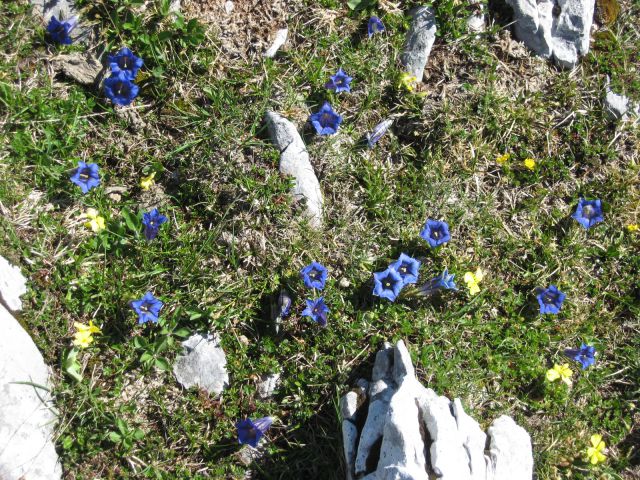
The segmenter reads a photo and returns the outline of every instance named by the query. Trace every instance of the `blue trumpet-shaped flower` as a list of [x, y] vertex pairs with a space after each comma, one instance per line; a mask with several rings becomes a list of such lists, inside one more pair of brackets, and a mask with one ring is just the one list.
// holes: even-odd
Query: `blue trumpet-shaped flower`
[[143, 66], [143, 60], [139, 57], [135, 56], [129, 48], [124, 47], [115, 55], [109, 55], [109, 65], [112, 73], [116, 74], [122, 72], [126, 73], [131, 80], [135, 79], [139, 69]]
[[264, 417], [253, 421], [248, 418], [237, 423], [237, 431], [239, 444], [246, 444], [254, 448], [256, 448], [260, 440], [270, 427], [273, 421], [272, 417]]
[[540, 309], [540, 314], [558, 314], [565, 299], [566, 295], [562, 292], [554, 285], [550, 285], [548, 288], [542, 289], [538, 289], [536, 297], [538, 301]]
[[121, 71], [113, 74], [104, 81], [104, 90], [107, 97], [115, 104], [123, 106], [129, 105], [137, 96], [139, 92], [139, 87], [136, 85], [125, 71]]
[[376, 16], [373, 16], [369, 19], [368, 24], [368, 34], [369, 38], [373, 36], [376, 33], [382, 32], [386, 29], [385, 28], [381, 20]]
[[451, 290], [458, 290], [454, 280], [455, 274], [449, 274], [446, 268], [441, 275], [435, 277], [427, 282], [419, 288], [418, 292], [420, 295], [429, 296], [446, 289]]
[[404, 285], [402, 277], [396, 270], [390, 267], [383, 271], [374, 273], [374, 284], [373, 295], [385, 298], [391, 301], [395, 301], [401, 290]]
[[595, 363], [595, 356], [596, 350], [593, 346], [582, 343], [580, 349], [566, 349], [564, 352], [565, 355], [570, 358], [577, 362], [581, 363], [582, 369], [586, 369], [587, 368]]
[[155, 208], [149, 212], [144, 213], [142, 222], [145, 228], [144, 230], [144, 234], [147, 240], [152, 240], [156, 238], [159, 232], [160, 226], [168, 221], [167, 217], [161, 214]]
[[428, 219], [420, 234], [423, 239], [427, 241], [431, 248], [435, 248], [449, 241], [450, 239], [449, 227], [447, 223], [443, 221], [439, 221]]
[[601, 200], [598, 199], [594, 200], [586, 200], [580, 197], [576, 210], [572, 216], [577, 221], [586, 229], [591, 227], [598, 223], [603, 221], [603, 214]]
[[138, 320], [138, 324], [143, 324], [148, 322], [157, 323], [161, 308], [163, 307], [163, 302], [154, 297], [151, 292], [146, 292], [144, 296], [139, 300], [131, 301], [130, 305], [139, 316]]
[[416, 283], [418, 279], [418, 272], [421, 262], [403, 253], [402, 252], [397, 261], [391, 264], [390, 268], [394, 269], [401, 277], [403, 282], [403, 286], [410, 284]]
[[50, 37], [54, 42], [67, 45], [71, 44], [73, 40], [70, 36], [70, 34], [77, 24], [77, 16], [67, 21], [62, 22], [57, 19], [55, 15], [51, 17], [51, 18], [47, 26], [47, 31]]
[[388, 129], [392, 124], [394, 120], [388, 119], [376, 125], [371, 133], [367, 134], [367, 143], [369, 148], [372, 149], [381, 137], [386, 133]]
[[350, 92], [350, 84], [353, 78], [349, 76], [340, 68], [336, 74], [330, 77], [330, 81], [325, 85], [327, 89], [333, 90], [337, 93], [344, 92]]
[[83, 193], [87, 193], [91, 189], [98, 186], [100, 184], [99, 169], [98, 165], [94, 163], [88, 164], [82, 161], [78, 161], [78, 166], [74, 173], [70, 178], [72, 182], [80, 187]]
[[310, 115], [309, 119], [319, 135], [326, 135], [335, 134], [338, 130], [339, 126], [343, 120], [341, 116], [334, 111], [329, 103], [326, 101], [317, 113]]
[[324, 288], [327, 276], [327, 270], [324, 266], [319, 263], [314, 261], [310, 264], [306, 266], [300, 271], [300, 275], [304, 283], [307, 288], [315, 288], [320, 290]]
[[306, 299], [307, 308], [302, 312], [302, 316], [307, 316], [313, 319], [317, 323], [324, 328], [327, 324], [327, 313], [330, 311], [326, 305], [323, 296], [315, 300]]
[[279, 293], [278, 302], [279, 315], [280, 319], [285, 318], [289, 315], [292, 303], [292, 300], [287, 291], [283, 290]]

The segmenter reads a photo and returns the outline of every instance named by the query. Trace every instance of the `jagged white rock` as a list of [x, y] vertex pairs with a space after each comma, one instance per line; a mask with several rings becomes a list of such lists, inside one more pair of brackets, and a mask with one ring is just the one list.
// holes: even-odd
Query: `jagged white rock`
[[0, 303], [0, 393], [0, 480], [23, 480], [27, 479], [50, 480], [60, 480], [62, 473], [53, 442], [53, 427], [56, 417], [52, 407], [52, 399], [49, 389], [49, 370], [32, 339], [13, 316]]
[[270, 58], [274, 57], [280, 48], [286, 41], [288, 34], [288, 28], [280, 29], [276, 32], [275, 38], [271, 46], [267, 50], [264, 54], [265, 57]]
[[26, 293], [26, 280], [19, 268], [9, 263], [4, 257], [0, 256], [0, 300], [11, 312], [16, 312], [22, 310], [22, 304], [20, 296]]
[[314, 228], [320, 228], [322, 224], [323, 199], [319, 183], [309, 159], [307, 149], [294, 124], [275, 112], [267, 111], [265, 117], [271, 139], [280, 152], [280, 172], [285, 175], [294, 176], [295, 184], [292, 192], [295, 198], [306, 200], [306, 214], [309, 220], [309, 224]]
[[266, 374], [261, 376], [260, 381], [258, 385], [258, 396], [263, 400], [271, 397], [278, 386], [281, 374], [279, 373], [273, 373], [271, 374]]
[[408, 32], [404, 49], [401, 55], [401, 60], [407, 72], [414, 76], [418, 81], [422, 81], [425, 67], [429, 57], [436, 35], [436, 29], [435, 16], [432, 10], [424, 5], [413, 9], [409, 13], [412, 17], [412, 21], [411, 26]]
[[[399, 341], [393, 349], [387, 343], [376, 357], [370, 386], [368, 416], [359, 435], [355, 426], [359, 424], [358, 414], [366, 409], [358, 403], [359, 395], [352, 390], [341, 399], [341, 410], [343, 418], [343, 436], [348, 480], [359, 478], [366, 480], [427, 480], [434, 478], [449, 480], [531, 480], [533, 473], [533, 462], [530, 439], [525, 430], [517, 426], [510, 417], [504, 416], [497, 419], [489, 430], [491, 441], [490, 452], [485, 452], [487, 437], [476, 421], [466, 414], [459, 399], [450, 400], [421, 385], [416, 378], [410, 355], [403, 342]], [[382, 402], [381, 397], [390, 394], [391, 398]], [[382, 411], [386, 405], [386, 413]]]
[[519, 0], [507, 0], [508, 4], [513, 8], [514, 14], [516, 37], [537, 54], [545, 58], [552, 58], [556, 64], [564, 68], [572, 68], [577, 64], [579, 57], [589, 52], [590, 31], [593, 20], [595, 0]]
[[173, 370], [178, 382], [186, 388], [197, 386], [204, 389], [211, 394], [218, 395], [229, 385], [229, 378], [226, 366], [226, 356], [219, 344], [220, 340], [218, 336], [210, 335], [203, 336], [195, 334], [182, 343], [184, 349], [183, 354], [177, 357]]

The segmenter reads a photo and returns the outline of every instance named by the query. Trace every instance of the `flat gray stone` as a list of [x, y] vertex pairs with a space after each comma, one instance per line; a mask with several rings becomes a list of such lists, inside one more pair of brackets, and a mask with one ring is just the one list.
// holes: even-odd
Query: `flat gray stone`
[[556, 64], [564, 68], [573, 68], [577, 63], [580, 57], [589, 52], [590, 31], [593, 20], [595, 0], [519, 0], [507, 0], [508, 4], [513, 8], [514, 14], [516, 37], [539, 56], [554, 60]]
[[260, 381], [257, 387], [259, 399], [260, 398], [264, 400], [272, 396], [278, 386], [281, 374], [279, 373], [274, 373], [270, 374], [266, 374], [261, 376]]
[[62, 472], [54, 446], [53, 437], [53, 429], [56, 417], [52, 409], [52, 398], [50, 393], [49, 370], [35, 344], [13, 316], [0, 304], [0, 394], [0, 480], [60, 480]]
[[229, 383], [229, 378], [226, 366], [226, 356], [219, 344], [219, 337], [211, 335], [203, 336], [195, 334], [182, 343], [184, 349], [183, 354], [177, 357], [173, 370], [177, 380], [183, 387], [188, 388], [196, 386], [205, 390], [211, 394], [220, 395]]
[[4, 257], [0, 256], [0, 302], [4, 304], [10, 311], [15, 312], [22, 310], [22, 303], [20, 296], [26, 293], [26, 280], [19, 268], [9, 263]]
[[425, 67], [427, 63], [436, 35], [436, 29], [435, 16], [432, 10], [425, 6], [413, 8], [409, 13], [412, 17], [412, 23], [407, 35], [405, 46], [400, 58], [407, 72], [414, 76], [418, 81], [422, 81]]
[[615, 93], [609, 89], [607, 90], [604, 103], [605, 111], [610, 119], [615, 121], [627, 119], [627, 113], [630, 107], [630, 101], [626, 96]]
[[83, 85], [97, 87], [102, 76], [103, 66], [97, 58], [90, 53], [75, 53], [66, 55], [59, 55], [52, 60], [53, 65], [55, 70], [60, 71], [65, 75], [78, 83]]
[[279, 170], [282, 174], [294, 177], [295, 183], [292, 193], [295, 199], [306, 199], [306, 215], [312, 227], [318, 229], [322, 226], [323, 204], [323, 199], [319, 183], [309, 159], [307, 149], [294, 124], [277, 113], [268, 111], [265, 117], [271, 140], [281, 153]]
[[532, 448], [529, 435], [522, 427], [518, 426], [511, 417], [504, 415], [495, 420], [487, 431], [490, 438], [490, 464], [488, 465], [487, 478], [495, 480], [531, 480], [533, 476], [533, 459], [531, 454]]

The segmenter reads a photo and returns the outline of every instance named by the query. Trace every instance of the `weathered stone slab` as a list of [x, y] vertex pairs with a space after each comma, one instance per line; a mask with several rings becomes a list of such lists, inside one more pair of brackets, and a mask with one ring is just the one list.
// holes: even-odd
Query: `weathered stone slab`
[[22, 307], [20, 296], [27, 292], [26, 281], [19, 268], [9, 263], [4, 257], [0, 256], [0, 301], [12, 312], [20, 311]]
[[414, 76], [418, 81], [422, 81], [425, 67], [427, 63], [436, 35], [436, 30], [435, 15], [431, 9], [424, 6], [413, 8], [409, 13], [412, 17], [412, 21], [410, 29], [407, 34], [405, 46], [400, 58], [407, 72]]
[[196, 386], [205, 390], [211, 394], [220, 395], [229, 383], [229, 378], [226, 366], [226, 354], [219, 345], [219, 337], [211, 335], [202, 336], [195, 334], [182, 343], [184, 350], [182, 355], [178, 356], [174, 365], [173, 371], [179, 383], [186, 388]]
[[0, 393], [0, 480], [57, 480], [61, 478], [62, 472], [53, 443], [53, 428], [56, 417], [52, 409], [52, 399], [49, 390], [49, 371], [39, 350], [18, 322], [4, 307], [0, 304]]

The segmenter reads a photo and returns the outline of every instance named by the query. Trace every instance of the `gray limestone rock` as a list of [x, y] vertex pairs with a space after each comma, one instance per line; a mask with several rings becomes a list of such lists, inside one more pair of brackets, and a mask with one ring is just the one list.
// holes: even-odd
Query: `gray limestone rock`
[[288, 35], [288, 28], [279, 29], [276, 33], [274, 40], [271, 46], [267, 50], [263, 55], [268, 58], [273, 58], [282, 45], [285, 43]]
[[52, 399], [49, 389], [49, 370], [35, 344], [13, 316], [0, 303], [0, 393], [0, 480], [60, 480], [62, 472], [54, 446], [53, 437], [53, 428], [56, 416], [52, 408]]
[[469, 32], [478, 34], [484, 32], [486, 27], [485, 20], [485, 7], [483, 3], [477, 3], [473, 0], [469, 0], [469, 4], [474, 8], [474, 12], [467, 18], [467, 27]]
[[257, 387], [258, 391], [258, 396], [263, 400], [268, 398], [272, 396], [278, 386], [281, 374], [279, 373], [268, 374], [262, 375], [259, 382]]
[[22, 304], [20, 296], [27, 292], [26, 281], [19, 268], [9, 263], [4, 257], [0, 256], [0, 302], [8, 308], [11, 312], [16, 312], [22, 310]]
[[531, 441], [527, 432], [521, 427], [517, 425], [511, 417], [504, 415], [494, 421], [488, 430], [488, 434], [490, 438], [490, 463], [488, 467], [487, 478], [495, 480], [506, 480], [531, 479], [533, 475], [533, 459], [531, 453]]
[[52, 62], [55, 70], [60, 71], [66, 76], [83, 85], [97, 87], [102, 77], [103, 67], [99, 60], [90, 53], [83, 54], [81, 53], [73, 53], [66, 55], [60, 55], [54, 58]]
[[217, 336], [209, 335], [203, 336], [195, 334], [182, 343], [184, 349], [183, 354], [177, 357], [173, 369], [174, 374], [178, 382], [186, 389], [196, 385], [211, 394], [217, 395], [221, 393], [229, 383], [229, 378], [226, 367], [226, 356], [219, 344], [220, 340]]
[[605, 111], [610, 119], [615, 121], [620, 120], [626, 120], [630, 105], [629, 99], [626, 96], [615, 93], [608, 88], [607, 91], [604, 102]]
[[309, 220], [309, 224], [314, 228], [320, 228], [322, 224], [323, 199], [319, 183], [309, 159], [307, 149], [294, 124], [277, 113], [269, 111], [266, 114], [266, 122], [272, 141], [281, 153], [280, 162], [280, 173], [294, 177], [295, 183], [292, 194], [296, 199], [306, 199], [306, 215]]
[[387, 343], [377, 355], [369, 388], [369, 404], [368, 415], [361, 433], [357, 429], [356, 415], [360, 410], [359, 395], [353, 391], [346, 394], [341, 401], [344, 446], [348, 480], [359, 478], [365, 480], [428, 480], [434, 478], [450, 480], [531, 480], [533, 465], [531, 443], [528, 434], [509, 417], [503, 416], [496, 420], [490, 430], [491, 450], [485, 453], [487, 437], [476, 421], [466, 414], [459, 399], [452, 401], [426, 388], [416, 379], [410, 355], [403, 342], [399, 341], [393, 349]]
[[564, 68], [572, 68], [577, 64], [579, 57], [589, 52], [590, 31], [593, 20], [595, 0], [507, 0], [508, 4], [513, 8], [514, 14], [516, 37], [525, 44], [538, 55], [555, 60], [556, 64]]
[[409, 12], [412, 17], [411, 27], [408, 32], [404, 49], [401, 55], [401, 60], [407, 72], [416, 77], [417, 81], [422, 81], [423, 77], [424, 69], [427, 63], [436, 35], [436, 29], [435, 16], [432, 10], [424, 6], [414, 8]]

